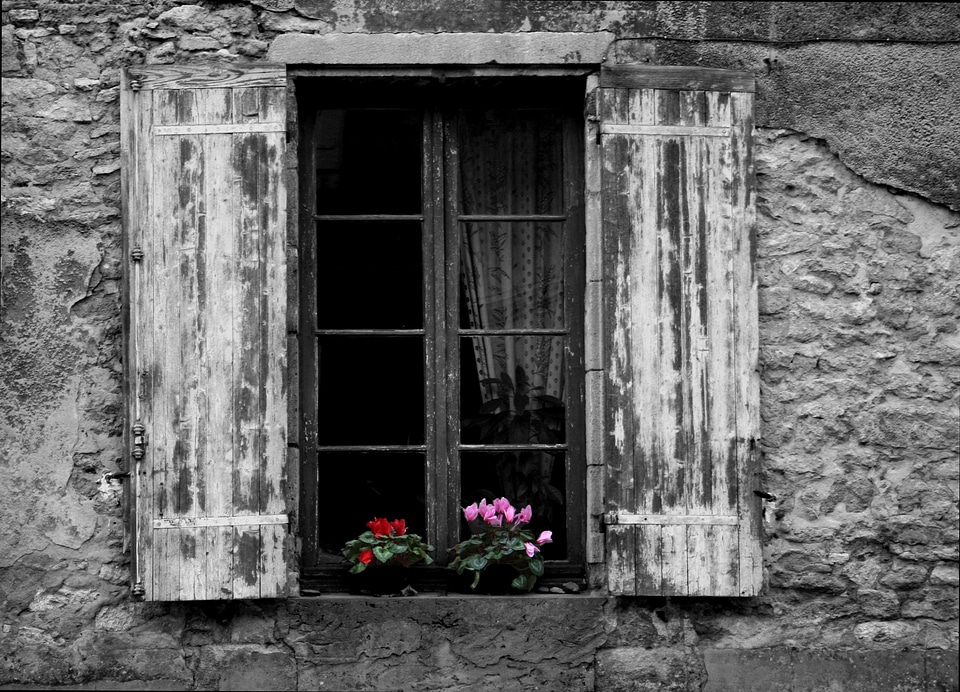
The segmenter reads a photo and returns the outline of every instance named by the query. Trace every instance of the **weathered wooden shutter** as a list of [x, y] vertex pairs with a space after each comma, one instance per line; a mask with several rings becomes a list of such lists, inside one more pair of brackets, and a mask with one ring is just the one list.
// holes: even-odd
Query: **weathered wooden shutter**
[[220, 64], [198, 68], [178, 66], [132, 67], [124, 71], [122, 89], [122, 133], [127, 305], [128, 436], [134, 461], [132, 487], [135, 500], [134, 592], [150, 600], [183, 600], [265, 598], [286, 595], [290, 542], [286, 501], [286, 235], [284, 178], [286, 77], [283, 67]]
[[605, 426], [608, 433], [605, 521], [609, 592], [632, 595], [747, 596], [757, 594], [762, 582], [758, 486], [758, 318], [754, 264], [754, 234], [752, 140], [753, 77], [723, 70], [629, 65], [605, 68], [601, 74], [599, 98], [602, 162], [603, 241], [606, 272], [604, 290], [606, 393]]

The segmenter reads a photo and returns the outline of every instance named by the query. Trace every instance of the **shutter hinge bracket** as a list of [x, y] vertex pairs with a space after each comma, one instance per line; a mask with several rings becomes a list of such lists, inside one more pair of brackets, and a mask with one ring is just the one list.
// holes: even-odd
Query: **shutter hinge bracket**
[[142, 580], [137, 580], [139, 581], [135, 582], [131, 590], [132, 597], [136, 600], [143, 600], [145, 595], [145, 588]]
[[138, 461], [144, 457], [145, 453], [145, 448], [147, 444], [146, 437], [146, 430], [144, 425], [139, 421], [132, 426], [133, 444], [132, 456]]
[[141, 262], [144, 256], [144, 253], [141, 247], [138, 245], [131, 249], [130, 255], [133, 262]]

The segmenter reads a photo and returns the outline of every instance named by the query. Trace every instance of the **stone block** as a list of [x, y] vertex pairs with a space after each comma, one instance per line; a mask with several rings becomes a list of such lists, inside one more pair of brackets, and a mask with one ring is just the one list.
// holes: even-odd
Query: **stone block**
[[820, 692], [824, 690], [870, 690], [874, 692], [901, 690], [923, 690], [924, 668], [923, 652], [909, 652], [800, 650], [794, 654], [794, 683], [792, 688], [793, 692]]
[[958, 654], [957, 650], [951, 651], [929, 651], [925, 653], [925, 676], [924, 683], [926, 692], [955, 692], [960, 686], [960, 675], [958, 675]]
[[874, 618], [893, 618], [898, 615], [900, 608], [900, 602], [895, 592], [887, 590], [867, 589], [860, 589], [857, 594], [857, 599], [864, 614], [869, 617]]
[[707, 680], [702, 692], [793, 692], [793, 664], [789, 652], [781, 649], [709, 649], [704, 651], [704, 662]]
[[681, 648], [661, 648], [649, 649], [633, 647], [600, 650], [597, 656], [596, 682], [598, 690], [615, 690], [619, 692], [685, 692], [691, 689], [699, 689], [705, 677], [703, 662], [694, 651]]
[[297, 689], [297, 662], [288, 651], [272, 647], [253, 644], [240, 645], [214, 645], [202, 648], [197, 676], [197, 684], [208, 689], [231, 690], [284, 690]]

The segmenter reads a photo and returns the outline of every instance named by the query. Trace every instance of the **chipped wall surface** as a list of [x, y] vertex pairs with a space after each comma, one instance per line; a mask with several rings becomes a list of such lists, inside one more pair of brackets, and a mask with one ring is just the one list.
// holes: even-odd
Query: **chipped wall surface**
[[[960, 71], [960, 6], [950, 3], [816, 3], [283, 0], [87, 3], [2, 0], [2, 269], [0, 502], [0, 686], [136, 684], [155, 689], [474, 689], [482, 685], [555, 690], [782, 689], [956, 689], [958, 636], [958, 443], [960, 371], [960, 138], [957, 75]], [[595, 596], [514, 598], [319, 599], [174, 606], [131, 602], [118, 473], [123, 469], [120, 293], [119, 72], [123, 65], [213, 59], [264, 60], [277, 38], [286, 33], [523, 32], [609, 32], [620, 39], [607, 59], [742, 68], [758, 76], [757, 192], [763, 485], [776, 499], [765, 504], [765, 591], [757, 599], [611, 599]]]

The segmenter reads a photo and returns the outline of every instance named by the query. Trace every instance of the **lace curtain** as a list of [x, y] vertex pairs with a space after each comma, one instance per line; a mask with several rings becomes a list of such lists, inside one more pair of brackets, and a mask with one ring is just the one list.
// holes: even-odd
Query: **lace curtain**
[[[563, 327], [563, 300], [564, 224], [560, 221], [469, 221], [461, 224], [461, 277], [471, 329], [557, 329]], [[561, 125], [560, 118], [554, 111], [464, 111], [459, 119], [461, 210], [466, 215], [556, 215], [563, 214]], [[498, 395], [497, 385], [483, 384], [485, 380], [507, 377], [515, 383], [519, 374], [525, 375], [534, 394], [562, 398], [564, 389], [563, 338], [558, 336], [475, 336], [471, 339], [484, 402]]]

